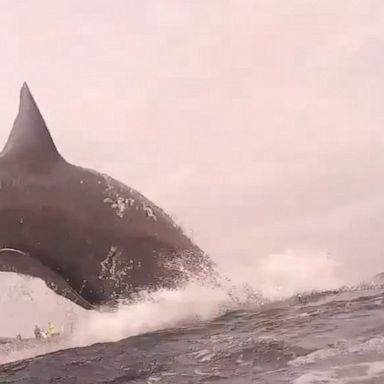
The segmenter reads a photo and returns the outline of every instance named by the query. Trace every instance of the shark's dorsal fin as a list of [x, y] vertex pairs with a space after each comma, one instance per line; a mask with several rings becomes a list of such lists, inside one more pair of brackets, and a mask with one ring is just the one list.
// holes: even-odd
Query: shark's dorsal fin
[[39, 162], [48, 163], [46, 162], [62, 159], [53, 141], [49, 131], [34, 99], [26, 83], [24, 83], [20, 93], [20, 98], [19, 111], [7, 142], [1, 154], [3, 158], [16, 158], [34, 163]]

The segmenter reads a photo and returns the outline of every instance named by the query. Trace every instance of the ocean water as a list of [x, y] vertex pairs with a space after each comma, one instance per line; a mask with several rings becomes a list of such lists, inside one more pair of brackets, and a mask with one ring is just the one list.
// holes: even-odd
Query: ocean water
[[[0, 383], [201, 383], [286, 383], [299, 384], [322, 383], [384, 383], [384, 324], [383, 320], [384, 288], [378, 284], [347, 285], [340, 278], [340, 266], [328, 256], [321, 254], [311, 255], [290, 250], [279, 255], [272, 255], [252, 270], [248, 268], [222, 268], [223, 284], [220, 288], [202, 286], [192, 281], [183, 289], [172, 291], [161, 291], [150, 295], [143, 292], [134, 303], [122, 303], [116, 311], [84, 311], [46, 289], [42, 281], [9, 274], [2, 274], [1, 306], [4, 310], [1, 317], [2, 342], [0, 346]], [[34, 341], [32, 332], [35, 324], [44, 327], [48, 321], [53, 321], [62, 334], [61, 338], [40, 342]], [[21, 334], [23, 340], [15, 341], [15, 334]]]

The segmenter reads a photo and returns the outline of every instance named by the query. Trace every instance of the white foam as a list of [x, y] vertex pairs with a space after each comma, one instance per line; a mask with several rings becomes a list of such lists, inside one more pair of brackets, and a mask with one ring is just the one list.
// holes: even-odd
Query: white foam
[[300, 356], [289, 362], [287, 364], [291, 366], [299, 366], [312, 364], [321, 360], [324, 360], [330, 358], [339, 354], [340, 350], [336, 348], [325, 348], [313, 352], [309, 354], [304, 356]]
[[384, 361], [370, 361], [362, 363], [341, 365], [342, 366], [333, 366], [328, 369], [323, 369], [320, 371], [316, 370], [312, 370], [301, 375], [292, 381], [292, 384], [315, 384], [319, 383], [330, 384], [334, 383], [341, 384], [352, 384], [368, 382], [370, 383], [372, 379], [382, 377], [384, 373]]
[[329, 359], [335, 356], [350, 354], [363, 354], [369, 352], [384, 353], [384, 336], [375, 336], [365, 341], [359, 340], [340, 340], [332, 347], [321, 349], [304, 356], [300, 356], [293, 360], [287, 363], [291, 366], [303, 366], [313, 364], [320, 361]]
[[291, 382], [294, 384], [319, 384], [317, 383], [326, 384], [330, 384], [335, 383], [340, 384], [340, 382], [335, 376], [334, 377], [332, 372], [326, 371], [315, 371], [307, 373], [306, 373], [300, 376]]
[[116, 312], [89, 312], [80, 319], [74, 338], [75, 342], [83, 345], [98, 342], [116, 341], [131, 336], [151, 331], [174, 327], [190, 322], [208, 320], [221, 314], [230, 302], [228, 294], [222, 290], [199, 286], [195, 283], [191, 283], [185, 289], [175, 290], [162, 290], [145, 297], [139, 302], [129, 305], [121, 305]]

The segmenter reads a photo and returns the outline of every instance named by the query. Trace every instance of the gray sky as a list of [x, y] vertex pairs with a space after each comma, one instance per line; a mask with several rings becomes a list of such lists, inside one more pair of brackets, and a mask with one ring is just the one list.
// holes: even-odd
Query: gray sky
[[28, 82], [60, 151], [69, 161], [106, 172], [137, 189], [172, 214], [203, 248], [217, 259], [246, 264], [289, 248], [317, 252], [327, 252], [335, 259], [345, 261], [347, 273], [353, 276], [369, 274], [384, 269], [383, 241], [384, 215], [384, 145], [382, 100], [384, 95], [384, 5], [383, 1], [285, 0], [103, 0], [0, 0], [0, 141], [5, 142], [17, 110], [19, 88], [24, 80]]

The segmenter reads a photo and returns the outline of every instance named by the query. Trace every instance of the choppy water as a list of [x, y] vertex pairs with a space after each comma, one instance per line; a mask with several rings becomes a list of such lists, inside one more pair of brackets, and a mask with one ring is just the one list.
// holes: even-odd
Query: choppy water
[[[299, 384], [322, 383], [384, 383], [384, 288], [369, 288], [357, 290], [346, 290], [339, 292], [325, 292], [261, 304], [252, 303], [244, 304], [217, 316], [200, 313], [199, 319], [181, 318], [178, 327], [167, 327], [165, 320], [162, 330], [140, 334], [118, 341], [68, 349], [25, 360], [14, 361], [0, 366], [0, 383], [80, 383], [84, 384], [107, 383], [113, 384], [134, 383], [286, 383]], [[2, 344], [0, 356], [9, 358], [17, 349], [28, 350], [33, 354], [68, 346], [61, 341], [43, 347], [31, 342]], [[172, 312], [172, 308], [162, 306], [163, 310]], [[114, 314], [105, 314], [111, 322]], [[118, 335], [110, 336], [117, 339]]]

